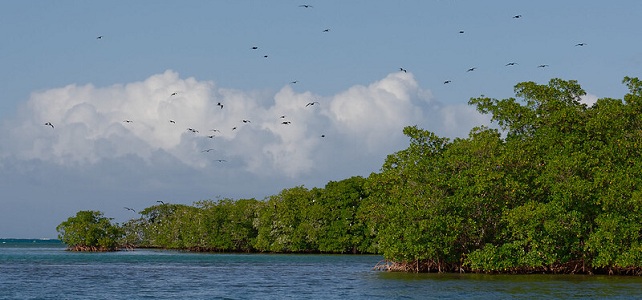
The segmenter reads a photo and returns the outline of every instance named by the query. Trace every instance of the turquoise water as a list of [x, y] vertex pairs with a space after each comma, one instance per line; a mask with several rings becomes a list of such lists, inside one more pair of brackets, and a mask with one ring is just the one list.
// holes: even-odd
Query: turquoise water
[[567, 299], [642, 298], [642, 278], [636, 277], [526, 275], [528, 276], [496, 276], [469, 274], [411, 274], [378, 272], [371, 269], [382, 257], [376, 256], [330, 255], [221, 254], [202, 254], [172, 251], [142, 250], [107, 253], [76, 253], [65, 251], [64, 246], [56, 241], [26, 240], [0, 240], [0, 299], [456, 299], [512, 299], [516, 298]]

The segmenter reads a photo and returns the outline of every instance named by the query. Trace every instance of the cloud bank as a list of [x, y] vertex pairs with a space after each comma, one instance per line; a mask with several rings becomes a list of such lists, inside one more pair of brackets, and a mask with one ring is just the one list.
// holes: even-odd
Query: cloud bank
[[[309, 91], [298, 92], [296, 84], [288, 84], [276, 92], [235, 90], [217, 86], [214, 82], [180, 77], [178, 73], [169, 70], [138, 82], [101, 87], [72, 84], [64, 87], [35, 92], [13, 119], [2, 122], [0, 134], [0, 178], [4, 189], [12, 196], [13, 214], [19, 216], [47, 201], [54, 201], [51, 229], [70, 214], [85, 207], [125, 215], [120, 206], [136, 203], [143, 207], [153, 205], [153, 199], [168, 199], [187, 203], [220, 195], [227, 197], [261, 197], [295, 185], [323, 185], [328, 181], [368, 174], [379, 169], [386, 155], [407, 147], [408, 139], [401, 133], [404, 126], [415, 125], [445, 136], [465, 136], [473, 126], [488, 124], [488, 117], [480, 115], [468, 105], [445, 105], [434, 99], [430, 91], [421, 88], [411, 73], [396, 72], [368, 85], [357, 85], [334, 95], [319, 95]], [[5, 211], [0, 218], [11, 218]]]
[[[84, 166], [93, 165], [105, 160], [132, 155], [150, 163], [154, 153], [163, 152], [193, 168], [205, 168], [234, 161], [233, 166], [255, 174], [277, 174], [293, 177], [315, 170], [318, 166], [314, 159], [325, 142], [345, 147], [350, 142], [363, 153], [379, 153], [396, 148], [392, 144], [403, 140], [401, 131], [404, 126], [427, 124], [450, 135], [465, 135], [469, 129], [467, 122], [474, 111], [466, 106], [443, 106], [434, 101], [429, 91], [420, 89], [411, 74], [399, 72], [366, 86], [358, 85], [336, 95], [326, 97], [307, 92], [297, 93], [290, 84], [273, 95], [257, 92], [248, 92], [217, 87], [213, 81], [199, 81], [193, 78], [181, 79], [176, 72], [169, 70], [140, 82], [102, 87], [72, 85], [34, 93], [14, 124], [5, 124], [4, 146], [0, 151], [3, 159], [12, 158], [22, 160], [41, 160], [60, 165]], [[341, 150], [332, 154], [341, 157]], [[480, 121], [484, 121], [483, 117], [473, 116]], [[45, 126], [49, 121], [54, 127]]]

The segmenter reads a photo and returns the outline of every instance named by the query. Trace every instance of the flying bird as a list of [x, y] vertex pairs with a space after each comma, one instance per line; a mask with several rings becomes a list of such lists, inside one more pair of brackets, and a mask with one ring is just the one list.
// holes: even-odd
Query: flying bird
[[166, 203], [161, 200], [157, 200], [156, 202], [159, 203], [164, 204]]
[[174, 96], [178, 95], [178, 92], [174, 92], [170, 94], [170, 96]]
[[574, 46], [580, 46], [581, 47], [587, 45], [586, 43], [579, 43]]
[[403, 68], [400, 67], [399, 70], [405, 72], [403, 73], [407, 73], [407, 70]]
[[217, 105], [218, 106], [219, 106], [222, 110], [224, 105], [220, 102], [218, 102]]
[[514, 19], [518, 19], [522, 17], [522, 15], [521, 14], [513, 16]]
[[224, 159], [216, 159], [216, 161], [220, 162], [218, 163], [225, 162], [227, 161]]
[[323, 32], [328, 32], [331, 30], [329, 29], [324, 29]]
[[313, 6], [312, 5], [302, 4], [303, 5], [299, 5], [299, 7], [308, 8], [312, 8]]
[[322, 134], [321, 137], [324, 138], [325, 136], [325, 134]]
[[192, 128], [188, 128], [187, 130], [194, 133], [198, 133], [199, 131]]
[[265, 55], [262, 57], [267, 58], [268, 58], [268, 55]]
[[51, 122], [47, 122], [43, 125], [50, 126], [53, 128], [54, 128], [54, 126]]
[[513, 66], [518, 64], [515, 62], [510, 62], [505, 65], [506, 66]]
[[257, 50], [258, 48], [258, 46], [254, 46], [250, 48], [253, 50]]
[[319, 104], [319, 102], [315, 101], [313, 102], [311, 102], [307, 103], [305, 107], [311, 106], [317, 104]]
[[464, 30], [460, 30], [459, 33], [462, 34], [464, 33]]
[[169, 120], [169, 123], [171, 123], [175, 124], [176, 122], [173, 120]]
[[232, 130], [233, 131], [237, 129], [237, 127], [233, 127]]
[[96, 39], [100, 40], [104, 37], [101, 35], [99, 36], [97, 36]]
[[547, 64], [541, 64], [543, 65], [539, 65], [538, 68], [544, 68], [550, 66]]
[[451, 80], [447, 80], [443, 82], [443, 84], [447, 84], [451, 83]]
[[285, 121], [280, 124], [288, 125], [292, 123], [289, 121]]
[[220, 130], [216, 129], [212, 129], [209, 131], [215, 132], [219, 132], [220, 134]]
[[251, 121], [249, 120], [244, 119], [244, 120], [241, 121], [244, 123], [251, 123]]
[[283, 119], [287, 116], [283, 115], [279, 117], [281, 118], [282, 119]]
[[132, 123], [133, 121], [127, 119], [122, 122], [126, 123]]
[[476, 67], [471, 67], [473, 68], [469, 68], [467, 71], [467, 72], [471, 72], [476, 70], [478, 68]]
[[298, 80], [295, 80], [290, 82], [291, 84], [295, 84], [299, 82]]
[[208, 152], [213, 151], [216, 149], [210, 148], [208, 149], [200, 151], [203, 152], [207, 152], [210, 153]]
[[135, 213], [136, 213], [136, 210], [133, 209], [128, 207], [124, 207], [124, 209], [129, 210]]
[[211, 139], [215, 137], [215, 135], [209, 135], [206, 137]]

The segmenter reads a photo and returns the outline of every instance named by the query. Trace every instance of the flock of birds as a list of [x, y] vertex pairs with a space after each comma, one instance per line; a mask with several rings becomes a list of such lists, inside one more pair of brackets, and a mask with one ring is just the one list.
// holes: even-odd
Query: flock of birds
[[[217, 129], [209, 129], [209, 134], [205, 135], [206, 138], [211, 139], [215, 138], [217, 134], [221, 134], [221, 130]], [[279, 117], [281, 125], [289, 125], [293, 123], [286, 119], [286, 115], [282, 115]], [[321, 104], [317, 101], [306, 102], [305, 106], [306, 108], [312, 106]], [[190, 127], [185, 130], [194, 134], [199, 134], [200, 130]], [[201, 153], [209, 153], [215, 151], [214, 147], [201, 150]], [[242, 119], [240, 122], [243, 124], [248, 124], [253, 123], [248, 119]], [[56, 129], [52, 122], [45, 122], [44, 125], [49, 126], [53, 129]], [[126, 119], [121, 122], [127, 124], [134, 123], [134, 120]], [[218, 101], [216, 105], [221, 109], [224, 109], [224, 104]], [[172, 92], [168, 97], [174, 97], [179, 95], [179, 92]], [[227, 162], [227, 159], [213, 159], [220, 163]], [[168, 122], [173, 125], [177, 124], [174, 119], [169, 119]], [[235, 131], [240, 127], [235, 126], [231, 128], [231, 131]], [[320, 137], [325, 139], [326, 135], [325, 134], [321, 134]], [[299, 82], [297, 81], [292, 81], [292, 84]], [[102, 35], [97, 38], [102, 39]]]
[[[215, 135], [221, 133], [221, 131], [217, 129], [210, 129], [210, 134], [205, 135], [205, 137], [211, 139], [217, 136]], [[280, 125], [289, 125], [293, 123], [289, 120], [285, 120], [285, 115], [280, 115]], [[312, 106], [321, 104], [317, 101], [310, 101], [305, 104], [305, 108]], [[186, 130], [194, 134], [200, 133], [200, 131], [189, 126]], [[215, 151], [214, 147], [201, 150], [201, 153], [209, 153]], [[313, 6], [308, 4], [302, 4], [297, 7], [308, 9], [313, 8]], [[50, 122], [45, 122], [44, 125], [49, 126], [53, 129], [55, 129], [54, 123]], [[169, 97], [179, 96], [180, 92], [176, 91], [169, 94]], [[127, 124], [134, 123], [134, 120], [126, 119], [121, 122]], [[243, 124], [248, 124], [252, 122], [248, 119], [242, 119], [240, 122]], [[217, 102], [217, 106], [221, 109], [225, 108], [223, 102]], [[102, 40], [106, 37], [104, 35], [95, 36], [97, 40]], [[227, 159], [213, 159], [220, 163], [227, 162]], [[258, 50], [261, 48], [255, 45], [250, 47], [251, 50]], [[175, 120], [171, 119], [167, 121], [171, 124], [177, 124]], [[294, 80], [289, 83], [292, 84], [296, 84], [300, 82], [298, 80]], [[323, 33], [327, 33], [331, 31], [327, 28], [322, 30]], [[240, 127], [235, 126], [231, 128], [231, 131], [237, 130]], [[320, 137], [325, 139], [326, 135], [325, 134], [321, 134]], [[266, 53], [263, 57], [267, 58], [269, 57]], [[131, 207], [126, 209], [134, 211]]]
[[[224, 134], [218, 129], [210, 129], [207, 133], [202, 136], [208, 139], [212, 139], [219, 135]], [[250, 119], [240, 119], [238, 124], [229, 130], [234, 131], [243, 125], [248, 125], [252, 123]], [[281, 115], [278, 120], [278, 123], [284, 126], [292, 125], [292, 121], [288, 120], [285, 115]], [[312, 100], [304, 104], [306, 109], [320, 105], [319, 101]], [[215, 148], [206, 147], [199, 150], [204, 154], [217, 153]], [[249, 50], [255, 52], [263, 51], [261, 47], [257, 45], [250, 45]], [[191, 127], [187, 127], [185, 131], [195, 134], [201, 134], [198, 129]], [[503, 66], [508, 67], [518, 66], [519, 62], [509, 61]], [[167, 96], [171, 97], [180, 97], [182, 91], [174, 91]], [[465, 70], [466, 73], [478, 71], [478, 66], [472, 66]], [[302, 4], [297, 7], [304, 9], [312, 9], [314, 6], [307, 4]], [[226, 108], [225, 104], [217, 101], [216, 106], [222, 110]], [[56, 128], [52, 122], [49, 121], [44, 123], [45, 126], [49, 126], [52, 130]], [[213, 160], [219, 163], [226, 163], [228, 159], [218, 158]], [[512, 15], [512, 19], [519, 20], [523, 18], [522, 14]], [[575, 47], [583, 47], [589, 44], [582, 42], [574, 44]], [[178, 125], [176, 120], [170, 119], [162, 122], [168, 122], [173, 125]], [[127, 124], [134, 124], [134, 120], [126, 119], [121, 122]], [[547, 68], [550, 64], [538, 64], [536, 68]], [[403, 67], [398, 67], [399, 72], [408, 73], [407, 69]], [[442, 84], [449, 84], [454, 81], [451, 79], [445, 79]], [[326, 28], [319, 31], [325, 33], [329, 33], [332, 29]], [[105, 39], [104, 35], [100, 35], [95, 38], [100, 41]], [[288, 82], [293, 85], [299, 83], [299, 79]], [[137, 211], [129, 207], [123, 207], [127, 210], [137, 213]], [[266, 59], [269, 57], [267, 53], [261, 53], [262, 57]], [[459, 30], [457, 34], [465, 34], [465, 30]], [[163, 205], [165, 202], [158, 200], [157, 202]], [[325, 138], [326, 134], [321, 134], [320, 137]]]
[[[509, 62], [505, 64], [506, 67], [515, 66], [519, 64], [516, 62]], [[587, 43], [582, 42], [580, 43], [575, 44], [576, 47], [582, 47], [587, 45]], [[477, 67], [471, 67], [466, 70], [466, 72], [472, 72], [478, 69], [477, 68]], [[544, 68], [549, 67], [549, 64], [541, 64], [536, 67], [538, 68]], [[517, 14], [512, 17], [514, 19], [521, 19], [522, 15], [521, 14]], [[443, 84], [448, 84], [453, 82], [449, 79], [444, 81], [443, 80]], [[464, 30], [460, 30], [458, 34], [464, 34], [465, 32]], [[407, 72], [407, 70], [403, 68], [400, 68], [400, 71], [405, 72]]]
[[[218, 134], [222, 134], [219, 129], [210, 129], [208, 133], [204, 137], [211, 139], [215, 138]], [[287, 120], [285, 115], [281, 115], [278, 121], [282, 126], [287, 126], [292, 124], [291, 120]], [[241, 125], [253, 123], [248, 119], [241, 119], [239, 125], [232, 127], [231, 131], [237, 130]], [[199, 152], [206, 154], [217, 152], [214, 148], [206, 147]], [[320, 105], [319, 101], [310, 101], [305, 104], [305, 108], [311, 107], [316, 105]], [[194, 134], [198, 134], [201, 132], [195, 128], [189, 127], [185, 130]], [[511, 67], [519, 65], [516, 61], [510, 61], [503, 66], [507, 67]], [[307, 4], [302, 4], [297, 7], [304, 9], [312, 9], [314, 6]], [[478, 70], [478, 66], [473, 66], [466, 69], [466, 73]], [[178, 97], [182, 92], [176, 91], [169, 94], [169, 97]], [[252, 51], [260, 51], [261, 47], [254, 45], [249, 48]], [[217, 102], [216, 106], [223, 110], [225, 106], [223, 102]], [[49, 121], [44, 123], [44, 125], [55, 129], [54, 124]], [[587, 43], [582, 42], [574, 44], [577, 47], [583, 47], [587, 45]], [[219, 158], [212, 160], [221, 163], [227, 162], [226, 159]], [[135, 121], [128, 119], [121, 121], [125, 124], [131, 124]], [[539, 64], [536, 68], [546, 68], [550, 66], [547, 64]], [[520, 14], [511, 16], [514, 19], [521, 19], [524, 17]], [[406, 73], [409, 71], [403, 67], [399, 67], [398, 71], [401, 72]], [[453, 82], [451, 79], [443, 80], [443, 84], [449, 84]], [[173, 125], [177, 125], [176, 121], [172, 119], [168, 120], [168, 122]], [[326, 28], [320, 31], [326, 33], [330, 33], [330, 28]], [[100, 41], [104, 39], [104, 35], [100, 35], [95, 38]], [[294, 80], [289, 82], [292, 84], [296, 84], [300, 82], [298, 80]], [[128, 210], [137, 213], [134, 209], [127, 207], [124, 208]], [[262, 54], [262, 58], [268, 59], [268, 54]], [[465, 30], [459, 30], [458, 34], [465, 34]], [[326, 134], [321, 134], [320, 137], [325, 138]], [[159, 200], [158, 203], [165, 204], [164, 202]]]
[[[219, 129], [211, 129], [209, 134], [204, 136], [211, 139], [221, 132]], [[289, 120], [285, 120], [285, 116], [281, 116], [280, 124], [285, 125], [289, 125], [293, 123]], [[310, 106], [319, 105], [319, 101], [312, 101], [305, 104], [305, 108]], [[314, 6], [307, 4], [302, 4], [297, 7], [305, 9], [312, 9]], [[199, 130], [189, 127], [185, 130], [198, 135]], [[515, 66], [519, 63], [510, 61], [504, 65], [507, 67]], [[213, 147], [201, 150], [202, 153], [209, 153], [214, 151]], [[466, 72], [473, 72], [479, 69], [475, 66], [467, 68]], [[176, 91], [170, 94], [169, 97], [179, 96], [180, 92]], [[511, 17], [514, 19], [520, 19], [523, 17], [520, 13]], [[55, 127], [52, 122], [47, 122], [43, 125], [50, 126], [53, 130]], [[127, 118], [126, 119], [121, 122], [128, 124], [135, 122]], [[247, 119], [243, 119], [240, 121], [244, 124], [248, 124], [252, 122]], [[252, 50], [260, 50], [259, 46], [254, 45], [249, 48]], [[545, 68], [550, 66], [547, 64], [541, 64], [536, 67], [539, 68]], [[443, 84], [449, 84], [453, 82], [451, 79], [443, 80]], [[582, 47], [588, 44], [583, 42], [574, 45], [578, 47]], [[220, 102], [216, 104], [220, 109], [224, 109], [224, 104]], [[407, 69], [400, 67], [399, 72], [408, 73]], [[105, 38], [102, 34], [96, 37], [97, 40], [102, 40]], [[294, 80], [289, 83], [292, 84], [296, 84], [300, 82], [298, 80]], [[170, 119], [168, 123], [176, 124], [176, 120]], [[214, 161], [225, 162], [228, 160], [222, 159], [217, 159]], [[326, 33], [331, 30], [327, 28], [321, 31]], [[230, 129], [233, 131], [238, 129], [238, 125]], [[464, 34], [465, 30], [459, 30], [459, 34]], [[268, 58], [267, 53], [262, 57]], [[325, 133], [320, 136], [325, 138]]]
[[[212, 129], [212, 134], [206, 135], [207, 138], [214, 138], [220, 131], [216, 129]], [[311, 9], [315, 6], [308, 4], [301, 4], [297, 7], [304, 9]], [[319, 104], [318, 100], [306, 103], [305, 107], [313, 106]], [[516, 66], [519, 63], [511, 61], [505, 64], [506, 67]], [[473, 72], [479, 69], [475, 66], [467, 68], [466, 72]], [[292, 121], [285, 120], [281, 120], [281, 125], [290, 125]], [[199, 133], [198, 130], [190, 127], [186, 130], [192, 133]], [[523, 17], [520, 13], [512, 16], [513, 19], [522, 19]], [[55, 128], [53, 122], [47, 122], [43, 125], [49, 126], [53, 129]], [[582, 42], [574, 45], [577, 47], [582, 47], [587, 45], [587, 43]], [[169, 97], [179, 96], [179, 91], [170, 93]], [[539, 68], [545, 68], [550, 66], [547, 64], [541, 64], [536, 66]], [[252, 50], [260, 50], [259, 46], [254, 45], [249, 48]], [[449, 84], [453, 82], [451, 79], [443, 80], [443, 84]], [[247, 118], [240, 121], [244, 124], [252, 123]], [[216, 105], [222, 109], [224, 108], [224, 104], [219, 101]], [[214, 150], [209, 148], [201, 151], [201, 152], [208, 153]], [[400, 67], [398, 71], [408, 73], [407, 69]], [[133, 120], [125, 119], [122, 123], [133, 123]], [[95, 38], [98, 40], [103, 40], [105, 36], [100, 35]], [[296, 84], [300, 82], [298, 80], [294, 80], [289, 83], [292, 84]], [[331, 31], [329, 28], [321, 30], [326, 33]], [[176, 120], [169, 120], [169, 123], [176, 124]], [[465, 30], [459, 30], [459, 34], [464, 34]], [[219, 162], [225, 162], [226, 160], [222, 159], [218, 159]], [[230, 130], [235, 130], [239, 128], [235, 126]], [[264, 54], [263, 57], [268, 58], [268, 54]], [[285, 116], [281, 116], [281, 119], [285, 119]], [[321, 135], [321, 137], [325, 137], [325, 135]]]

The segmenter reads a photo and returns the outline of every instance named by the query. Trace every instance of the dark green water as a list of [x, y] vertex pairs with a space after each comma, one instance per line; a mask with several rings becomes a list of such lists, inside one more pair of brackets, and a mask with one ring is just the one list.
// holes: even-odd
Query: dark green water
[[526, 299], [642, 299], [642, 278], [633, 277], [532, 275], [520, 276], [498, 276], [467, 274], [419, 274], [389, 273], [372, 271], [372, 267], [380, 260], [379, 256], [328, 255], [222, 254], [201, 254], [171, 251], [142, 250], [107, 253], [76, 253], [64, 251], [64, 246], [55, 241], [25, 240], [0, 240], [0, 299], [513, 299], [517, 298]]

